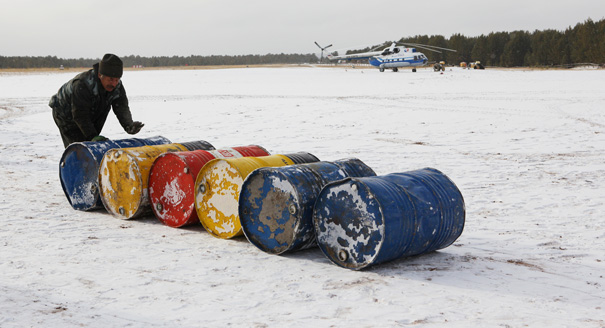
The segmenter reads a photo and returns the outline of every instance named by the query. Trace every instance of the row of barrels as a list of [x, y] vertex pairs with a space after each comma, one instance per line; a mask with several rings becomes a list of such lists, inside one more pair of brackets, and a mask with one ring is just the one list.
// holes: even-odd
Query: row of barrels
[[465, 220], [465, 206], [461, 192], [445, 174], [433, 168], [376, 176], [374, 170], [355, 157], [333, 161], [321, 161], [312, 154], [304, 152], [272, 155], [261, 146], [254, 145], [216, 149], [206, 141], [175, 143], [161, 136], [144, 139], [129, 139], [74, 143], [67, 147], [60, 161], [60, 180], [69, 203], [75, 210], [91, 210], [103, 208], [120, 219], [132, 219], [153, 214], [165, 225], [176, 228], [199, 223], [216, 238], [227, 239], [244, 235], [252, 244], [267, 253], [280, 254], [317, 246], [334, 264], [355, 270], [399, 258], [431, 252], [449, 246], [461, 235]]

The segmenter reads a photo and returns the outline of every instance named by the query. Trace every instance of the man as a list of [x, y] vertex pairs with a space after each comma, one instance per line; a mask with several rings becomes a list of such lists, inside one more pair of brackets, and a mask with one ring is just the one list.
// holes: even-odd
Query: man
[[137, 121], [133, 122], [125, 90], [120, 80], [123, 73], [123, 62], [114, 54], [105, 54], [100, 62], [93, 65], [93, 69], [79, 74], [60, 88], [56, 95], [51, 98], [49, 105], [52, 109], [54, 121], [58, 127], [65, 147], [74, 142], [89, 141], [103, 141], [108, 139], [100, 135], [111, 107], [112, 108], [121, 125], [128, 134], [137, 134], [145, 124]]

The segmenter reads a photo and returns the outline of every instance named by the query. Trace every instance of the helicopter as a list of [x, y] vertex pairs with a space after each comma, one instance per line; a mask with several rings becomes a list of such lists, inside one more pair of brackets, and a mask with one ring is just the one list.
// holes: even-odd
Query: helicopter
[[404, 46], [398, 46], [396, 42], [392, 42], [390, 46], [378, 51], [373, 50], [366, 52], [339, 56], [327, 55], [328, 60], [333, 61], [367, 59], [371, 65], [379, 68], [380, 72], [384, 72], [387, 68], [396, 73], [400, 67], [412, 67], [412, 72], [416, 72], [416, 67], [424, 66], [428, 64], [428, 58], [422, 53], [417, 51], [416, 48], [420, 48], [434, 52], [441, 53], [441, 50], [456, 52], [456, 50], [434, 46], [414, 43], [400, 43]]

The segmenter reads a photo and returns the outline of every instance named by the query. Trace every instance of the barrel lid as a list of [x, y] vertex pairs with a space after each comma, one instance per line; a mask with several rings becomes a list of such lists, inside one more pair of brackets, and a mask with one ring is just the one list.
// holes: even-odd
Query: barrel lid
[[193, 172], [178, 152], [174, 153], [166, 153], [159, 156], [154, 162], [150, 171], [149, 184], [149, 194], [153, 212], [158, 219], [164, 224], [173, 227], [180, 227], [189, 223], [194, 219], [197, 221], [197, 216], [195, 210], [195, 200], [194, 193], [196, 172]]
[[97, 207], [102, 206], [99, 199], [98, 186], [98, 161], [93, 153], [83, 143], [71, 143], [65, 150], [60, 161], [60, 169], [59, 167], [60, 179], [63, 190], [71, 206], [77, 210], [86, 210]]
[[231, 164], [230, 160], [220, 159], [214, 159], [205, 164], [198, 174], [195, 184], [195, 202], [197, 214], [203, 226], [209, 233], [216, 237], [224, 239], [231, 238], [242, 234], [241, 230], [241, 226], [238, 214], [238, 204], [240, 188], [243, 183], [244, 178], [236, 167]]
[[382, 207], [368, 186], [363, 183], [360, 178], [348, 178], [328, 184], [322, 190], [315, 203], [313, 219], [317, 235], [317, 240], [321, 250], [331, 261], [342, 267], [358, 270], [372, 264], [375, 260], [383, 244], [385, 236], [385, 225]]
[[244, 234], [251, 243], [267, 253], [280, 254], [289, 250], [296, 241], [296, 229], [302, 215], [299, 198], [295, 188], [286, 176], [277, 168], [265, 167], [254, 171], [247, 177], [242, 186], [239, 203], [239, 215]]
[[108, 212], [123, 219], [130, 219], [136, 214], [141, 204], [141, 200], [146, 198], [147, 189], [143, 184], [142, 175], [135, 158], [127, 152], [121, 149], [112, 149], [107, 152], [103, 158], [99, 171], [99, 187], [102, 201]]

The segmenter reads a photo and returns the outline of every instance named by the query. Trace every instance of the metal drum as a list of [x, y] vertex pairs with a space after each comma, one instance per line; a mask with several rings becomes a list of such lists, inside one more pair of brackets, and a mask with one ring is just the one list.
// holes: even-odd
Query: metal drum
[[149, 172], [154, 161], [159, 155], [167, 152], [184, 151], [200, 149], [211, 150], [215, 148], [204, 140], [186, 143], [175, 143], [171, 144], [109, 150], [104, 156], [99, 169], [99, 185], [102, 202], [108, 212], [122, 219], [129, 219], [145, 215], [151, 211], [148, 193]]
[[255, 145], [214, 150], [201, 150], [165, 153], [156, 158], [150, 170], [149, 185], [149, 195], [152, 209], [155, 215], [163, 224], [173, 227], [179, 227], [195, 223], [200, 224], [195, 207], [195, 198], [194, 194], [196, 177], [203, 166], [209, 161], [216, 158], [235, 158], [257, 156], [255, 157], [271, 155], [264, 148]]
[[308, 153], [297, 153], [286, 155], [274, 155], [263, 157], [245, 157], [233, 159], [214, 159], [205, 164], [198, 174], [195, 185], [195, 198], [196, 210], [200, 221], [206, 230], [215, 237], [226, 239], [243, 235], [238, 213], [238, 204], [241, 187], [245, 178], [254, 170], [262, 167], [291, 165], [306, 161], [311, 162], [319, 161], [316, 157]]
[[60, 161], [59, 175], [63, 190], [71, 206], [77, 210], [90, 210], [104, 208], [99, 195], [98, 175], [99, 171], [99, 165], [104, 155], [108, 150], [116, 148], [125, 148], [165, 144], [169, 144], [170, 140], [161, 136], [156, 136], [143, 139], [135, 138], [103, 141], [97, 142], [92, 141], [72, 143], [65, 150]]
[[384, 176], [360, 178], [349, 178], [326, 185], [319, 195], [315, 204], [313, 217], [318, 243], [322, 251], [331, 261], [340, 266], [357, 270], [376, 264], [396, 259], [425, 253], [444, 248], [452, 244], [462, 233], [465, 221], [465, 204], [461, 193], [454, 183], [440, 171], [429, 168], [409, 172], [389, 174]]
[[314, 206], [317, 196], [326, 184], [349, 177], [359, 177], [376, 176], [375, 172], [359, 159], [352, 158], [331, 162], [321, 162], [280, 167], [266, 167], [255, 170], [245, 180], [241, 190], [239, 202], [239, 214], [243, 232], [250, 242], [267, 253], [276, 254], [303, 249], [316, 246], [316, 238], [312, 219]]

